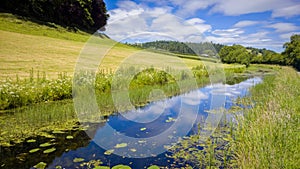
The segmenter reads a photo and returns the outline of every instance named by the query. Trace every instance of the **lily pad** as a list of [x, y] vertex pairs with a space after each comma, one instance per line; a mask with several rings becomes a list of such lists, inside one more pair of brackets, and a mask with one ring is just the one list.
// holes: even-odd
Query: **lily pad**
[[45, 169], [47, 165], [46, 163], [42, 162], [39, 163], [34, 166], [34, 168], [39, 169]]
[[34, 153], [40, 150], [40, 148], [37, 148], [30, 150], [29, 153]]
[[110, 150], [105, 151], [104, 154], [107, 155], [111, 155], [114, 151], [114, 149], [110, 149]]
[[56, 134], [62, 134], [66, 132], [64, 132], [59, 130], [55, 130], [51, 133]]
[[160, 169], [158, 166], [154, 165], [151, 166], [146, 169]]
[[33, 139], [32, 139], [28, 140], [27, 139], [27, 143], [33, 143], [37, 141]]
[[169, 118], [166, 120], [167, 123], [176, 121], [177, 120], [171, 117], [167, 117]]
[[17, 159], [21, 161], [25, 161], [28, 154], [29, 153], [20, 153], [22, 154], [18, 154], [16, 157]]
[[119, 165], [112, 167], [112, 169], [131, 169], [131, 167], [124, 165]]
[[52, 143], [47, 142], [47, 143], [40, 144], [40, 147], [47, 147], [52, 146]]
[[146, 128], [140, 128], [140, 131], [142, 131], [146, 130]]
[[94, 169], [110, 169], [110, 167], [106, 166], [98, 166], [96, 167], [92, 168]]
[[66, 139], [73, 139], [75, 137], [68, 135], [70, 136], [66, 136]]
[[42, 152], [45, 154], [51, 153], [57, 150], [56, 149], [54, 146], [53, 148], [45, 150], [45, 151]]
[[82, 158], [74, 158], [73, 161], [74, 163], [83, 162], [85, 160]]
[[127, 147], [128, 144], [126, 143], [122, 143], [118, 144], [114, 147], [117, 148], [122, 148]]

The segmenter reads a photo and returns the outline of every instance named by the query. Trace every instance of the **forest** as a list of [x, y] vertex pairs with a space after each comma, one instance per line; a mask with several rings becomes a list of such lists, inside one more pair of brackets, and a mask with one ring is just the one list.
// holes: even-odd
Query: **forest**
[[12, 13], [17, 14], [30, 20], [36, 22], [44, 24], [46, 22], [48, 26], [53, 26], [52, 22], [53, 23], [61, 25], [69, 29], [74, 31], [78, 30], [82, 30], [86, 32], [93, 33], [106, 25], [109, 16], [107, 13], [106, 6], [103, 0], [12, 0], [2, 0], [1, 2], [0, 11], [8, 12]]
[[300, 71], [300, 35], [295, 34], [291, 36], [290, 41], [283, 44], [283, 48], [285, 49], [282, 53], [278, 53], [274, 51], [265, 48], [261, 49], [256, 48], [252, 47], [245, 47], [241, 45], [235, 44], [231, 46], [226, 45], [217, 43], [209, 42], [193, 43], [189, 42], [167, 41], [159, 41], [140, 43], [130, 44], [143, 49], [149, 48], [151, 49], [168, 51], [174, 53], [192, 55], [199, 55], [209, 57], [213, 57], [219, 54], [220, 58], [223, 63], [239, 63], [248, 66], [251, 64], [272, 64], [281, 65], [292, 66]]

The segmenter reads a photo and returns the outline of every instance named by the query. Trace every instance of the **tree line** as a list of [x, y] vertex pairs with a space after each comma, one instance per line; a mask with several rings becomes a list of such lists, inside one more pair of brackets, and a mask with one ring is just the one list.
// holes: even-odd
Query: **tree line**
[[159, 41], [147, 42], [143, 43], [139, 43], [129, 44], [140, 48], [148, 48], [158, 50], [163, 50], [168, 51], [174, 53], [180, 54], [197, 55], [202, 55], [212, 57], [216, 55], [221, 49], [225, 45], [207, 42], [195, 43], [188, 42], [170, 41], [161, 40]]
[[92, 33], [106, 25], [109, 16], [107, 13], [106, 6], [103, 0], [2, 0], [0, 10], [9, 12], [34, 19], [36, 21], [52, 22], [75, 30], [79, 29], [88, 32]]
[[290, 37], [290, 42], [285, 43], [283, 46], [285, 50], [281, 53], [266, 49], [265, 48], [261, 49], [250, 47], [245, 47], [241, 45], [234, 45], [230, 46], [208, 42], [197, 43], [172, 41], [157, 41], [141, 43], [129, 44], [141, 48], [149, 48], [157, 50], [163, 50], [168, 51], [173, 53], [193, 55], [200, 55], [210, 57], [216, 56], [218, 53], [223, 63], [236, 63], [243, 64], [247, 66], [251, 64], [272, 64], [292, 66], [299, 70], [300, 70], [300, 35], [295, 34]]
[[251, 47], [244, 47], [240, 45], [225, 46], [220, 50], [219, 55], [223, 63], [237, 63], [244, 64], [248, 67], [251, 63], [262, 64], [274, 64], [292, 66], [297, 69], [300, 70], [300, 35], [295, 34], [291, 36], [290, 40], [291, 41], [286, 43], [282, 46], [286, 49], [281, 53], [277, 53], [271, 50], [263, 49], [259, 49]]

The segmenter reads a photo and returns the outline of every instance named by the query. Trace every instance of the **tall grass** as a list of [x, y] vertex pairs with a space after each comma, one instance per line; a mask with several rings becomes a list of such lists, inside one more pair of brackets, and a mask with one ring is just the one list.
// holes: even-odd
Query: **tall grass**
[[[300, 164], [300, 143], [300, 86], [300, 76], [294, 69], [287, 67], [280, 68], [274, 67], [278, 72], [274, 75], [266, 76], [263, 83], [257, 85], [251, 89], [251, 95], [245, 98], [238, 99], [239, 104], [243, 105], [247, 105], [251, 108], [238, 108], [238, 110], [243, 110], [243, 115], [236, 115], [237, 123], [227, 122], [220, 123], [214, 134], [205, 142], [201, 139], [201, 134], [187, 137], [180, 141], [178, 145], [174, 146], [171, 150], [173, 158], [180, 163], [186, 163], [199, 168], [262, 168], [260, 169], [269, 168], [275, 169], [280, 168], [299, 168]], [[258, 67], [252, 67], [252, 72], [254, 69], [261, 70]]]
[[[251, 95], [250, 101], [254, 104], [254, 108], [246, 111], [240, 122], [236, 132], [236, 139], [234, 143], [235, 154], [237, 163], [240, 168], [299, 168], [300, 164], [300, 131], [300, 77], [294, 69], [290, 68], [282, 68], [276, 76], [266, 77], [263, 83], [258, 85], [251, 90]], [[249, 102], [249, 100], [245, 100], [244, 102]]]

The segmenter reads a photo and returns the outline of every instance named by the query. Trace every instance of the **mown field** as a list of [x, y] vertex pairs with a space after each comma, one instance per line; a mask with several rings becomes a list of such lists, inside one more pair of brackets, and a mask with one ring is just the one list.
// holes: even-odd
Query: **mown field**
[[[8, 77], [15, 79], [17, 75], [21, 78], [29, 77], [32, 68], [36, 74], [38, 72], [42, 74], [45, 73], [48, 78], [57, 78], [57, 74], [66, 72], [68, 75], [73, 76], [75, 65], [82, 49], [85, 47], [87, 41], [91, 35], [81, 32], [73, 33], [57, 25], [50, 23], [46, 23], [49, 25], [42, 25], [10, 14], [0, 13], [0, 79], [4, 79]], [[162, 63], [172, 62], [174, 56], [161, 53], [155, 53], [147, 51], [142, 51], [139, 49], [116, 43], [104, 37], [101, 39], [99, 38], [98, 43], [100, 43], [99, 49], [103, 48], [106, 52], [103, 61], [99, 68], [108, 71], [114, 71], [126, 57], [134, 55], [139, 59], [135, 59], [136, 63], [145, 62], [145, 59], [156, 57], [156, 60], [150, 61]], [[203, 61], [195, 59], [183, 58], [182, 59], [190, 68], [199, 65], [214, 65], [214, 62]], [[226, 67], [230, 65], [222, 65]]]

